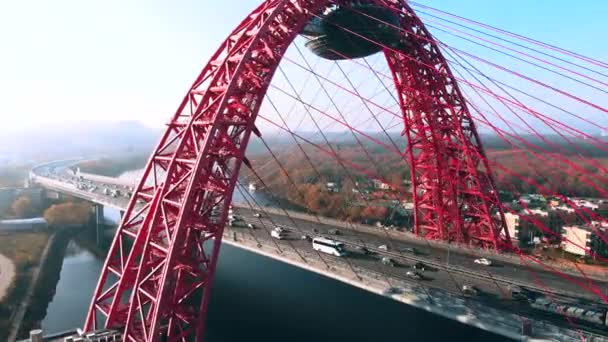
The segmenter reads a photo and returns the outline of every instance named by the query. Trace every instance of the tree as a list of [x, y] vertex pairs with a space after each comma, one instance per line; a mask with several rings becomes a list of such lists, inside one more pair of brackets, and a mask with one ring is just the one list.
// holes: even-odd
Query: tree
[[33, 206], [32, 199], [27, 196], [21, 196], [15, 200], [12, 205], [11, 209], [16, 218], [29, 218], [35, 214], [35, 209]]
[[369, 207], [365, 207], [361, 213], [361, 217], [364, 219], [374, 220], [381, 221], [385, 218], [388, 213], [388, 208], [380, 206], [367, 206]]
[[57, 204], [52, 206], [44, 212], [44, 217], [49, 225], [81, 225], [87, 223], [89, 220], [91, 209], [90, 205], [86, 203], [77, 203], [69, 202], [67, 203]]

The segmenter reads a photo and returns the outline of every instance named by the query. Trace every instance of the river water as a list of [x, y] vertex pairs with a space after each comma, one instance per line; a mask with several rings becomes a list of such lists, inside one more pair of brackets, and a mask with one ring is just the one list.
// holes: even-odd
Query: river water
[[[508, 341], [505, 338], [449, 320], [316, 274], [249, 252], [225, 244], [221, 251], [209, 309], [206, 341], [217, 342], [244, 341], [347, 341], [351, 342], [366, 341]], [[56, 286], [56, 292], [48, 306], [46, 316], [41, 326], [47, 333], [72, 329], [82, 325], [103, 263], [103, 253], [94, 252], [94, 243], [80, 236], [69, 243], [63, 262], [58, 283], [47, 286]], [[108, 218], [116, 220], [118, 213], [106, 210]]]

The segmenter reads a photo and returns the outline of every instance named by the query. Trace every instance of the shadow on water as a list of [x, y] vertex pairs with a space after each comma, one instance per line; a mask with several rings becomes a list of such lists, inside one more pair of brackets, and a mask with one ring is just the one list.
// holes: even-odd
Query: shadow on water
[[[460, 341], [506, 341], [506, 339], [426, 312], [289, 265], [230, 246], [223, 245], [209, 309], [206, 341], [216, 342], [249, 341], [281, 342], [286, 341], [437, 341], [453, 340]], [[95, 249], [95, 242], [91, 240], [90, 233], [84, 233], [73, 236], [64, 249], [64, 256], [58, 279], [54, 281], [49, 278], [47, 285], [53, 294], [45, 306], [47, 315], [41, 323], [46, 332], [56, 332], [81, 326], [103, 263], [103, 252]]]

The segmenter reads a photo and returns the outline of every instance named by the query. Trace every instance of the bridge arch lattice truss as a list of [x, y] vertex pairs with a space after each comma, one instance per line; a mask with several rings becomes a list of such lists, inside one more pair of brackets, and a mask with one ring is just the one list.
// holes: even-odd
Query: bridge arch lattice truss
[[[228, 208], [242, 163], [247, 163], [244, 153], [251, 134], [259, 134], [254, 123], [268, 86], [285, 51], [310, 19], [332, 5], [348, 5], [349, 1], [331, 0], [266, 0], [247, 17], [222, 44], [200, 74], [183, 100], [149, 160], [142, 178], [132, 198], [110, 248], [84, 327], [88, 331], [104, 327], [123, 328], [126, 341], [157, 341], [163, 336], [169, 341], [194, 337], [202, 339], [210, 293]], [[410, 164], [415, 213], [415, 232], [427, 238], [457, 241], [498, 249], [510, 243], [490, 171], [479, 138], [464, 100], [444, 58], [419, 18], [405, 2], [400, 0], [369, 0], [399, 13], [402, 39], [408, 46], [407, 55], [389, 50], [384, 51], [393, 76], [403, 115], [404, 135], [409, 143], [402, 156]], [[420, 65], [435, 66], [435, 72]], [[434, 97], [438, 101], [428, 101], [428, 96]]]

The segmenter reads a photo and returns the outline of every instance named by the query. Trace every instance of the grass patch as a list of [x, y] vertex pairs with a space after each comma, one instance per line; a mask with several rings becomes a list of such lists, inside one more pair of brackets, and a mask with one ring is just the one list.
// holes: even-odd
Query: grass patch
[[47, 243], [49, 236], [49, 232], [25, 232], [23, 233], [8, 233], [0, 234], [0, 253], [11, 259], [15, 264], [17, 271], [23, 270], [27, 270], [33, 266], [37, 265], [42, 252]]

